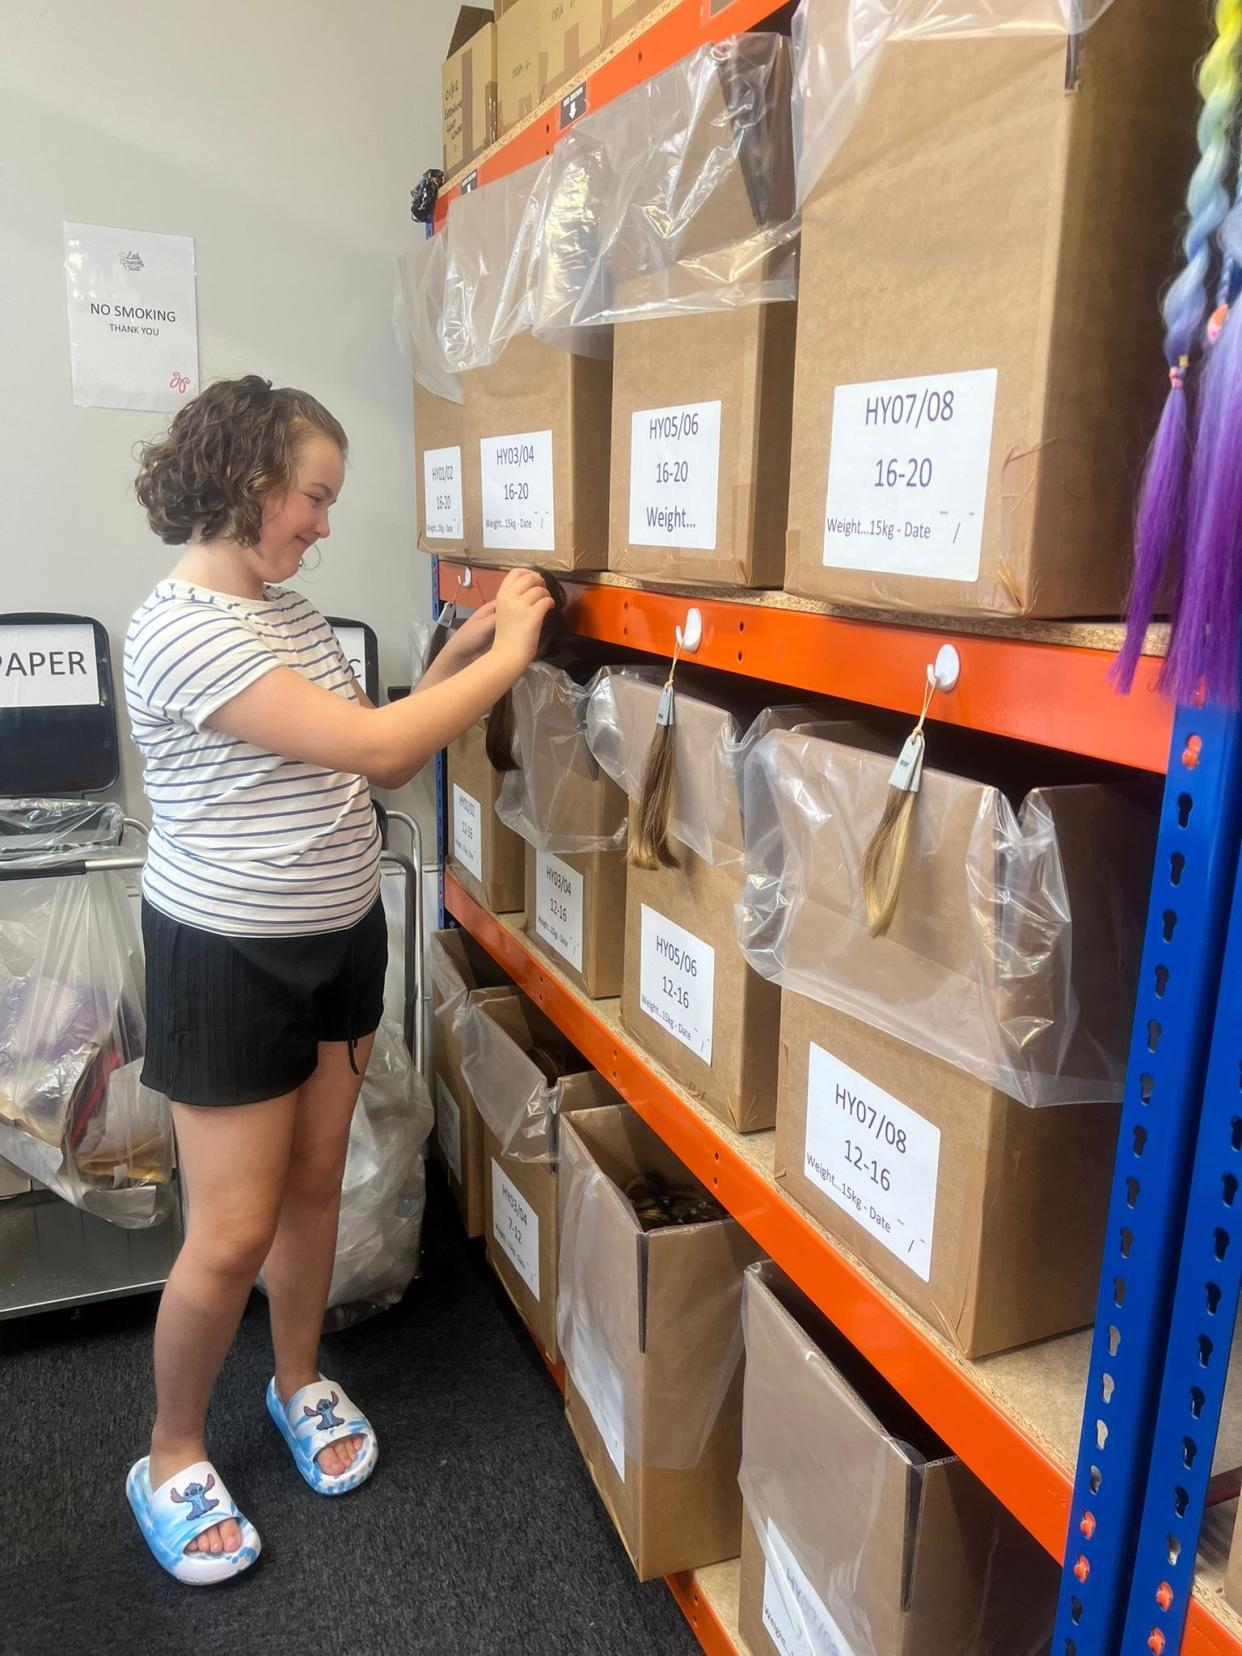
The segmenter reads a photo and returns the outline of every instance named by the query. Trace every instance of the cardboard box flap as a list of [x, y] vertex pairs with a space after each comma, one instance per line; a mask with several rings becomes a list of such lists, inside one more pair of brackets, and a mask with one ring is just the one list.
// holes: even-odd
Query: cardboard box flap
[[472, 936], [460, 928], [452, 927], [432, 934], [429, 940], [429, 952], [433, 987], [439, 1002], [450, 1003], [456, 997], [481, 988], [503, 987], [512, 990], [514, 987], [504, 971]]
[[475, 6], [460, 6], [445, 57], [452, 57], [481, 29], [494, 21], [493, 9]]
[[462, 1073], [485, 1124], [496, 1137], [505, 1156], [514, 1160], [555, 1162], [557, 1149], [554, 1121], [560, 1100], [558, 1078], [590, 1069], [585, 1060], [524, 995], [470, 1003], [461, 1022]]
[[519, 768], [506, 774], [496, 808], [500, 819], [540, 851], [575, 854], [617, 849], [626, 842], [626, 798], [596, 762], [587, 743], [585, 721], [588, 694], [569, 673], [545, 661], [533, 664], [514, 685], [512, 694], [516, 751], [521, 761]]
[[[889, 756], [810, 735], [776, 731], [756, 744], [746, 772], [748, 884], [741, 911], [741, 942], [751, 964], [765, 976], [895, 1035], [1031, 1105], [1120, 1097], [1126, 1042], [1115, 996], [1096, 1004], [1076, 998], [1070, 964], [1081, 950], [1080, 982], [1093, 973], [1092, 957], [1116, 972], [1121, 949], [1131, 946], [1145, 905], [1134, 902], [1153, 824], [1139, 797], [1103, 784], [1075, 787], [1059, 808], [1053, 788], [1034, 791], [1015, 812], [1002, 790], [926, 765], [912, 814], [911, 845], [892, 927], [882, 939], [870, 936], [861, 890], [865, 852], [885, 807], [892, 765]], [[1134, 982], [1125, 968], [1119, 998], [1131, 996]], [[1089, 869], [1091, 878], [1067, 880], [1067, 869]]]

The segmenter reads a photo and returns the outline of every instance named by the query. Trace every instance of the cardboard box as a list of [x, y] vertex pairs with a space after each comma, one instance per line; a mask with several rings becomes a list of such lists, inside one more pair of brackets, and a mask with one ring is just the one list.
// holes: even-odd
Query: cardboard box
[[523, 334], [510, 341], [496, 364], [463, 374], [466, 490], [465, 513], [467, 551], [480, 562], [536, 565], [554, 570], [595, 569], [606, 567], [608, 522], [607, 480], [610, 433], [611, 361], [565, 353]]
[[634, 1113], [617, 1109], [562, 1118], [562, 1230], [561, 1323], [567, 1334], [566, 1415], [597, 1488], [641, 1580], [735, 1557], [740, 1539], [741, 1360], [739, 1315], [742, 1272], [758, 1255], [754, 1243], [732, 1219], [643, 1232], [623, 1191], [637, 1175], [658, 1173], [671, 1185], [695, 1185], [695, 1181], [656, 1135]]
[[476, 901], [495, 914], [521, 911], [525, 898], [524, 850], [523, 841], [496, 816], [495, 806], [504, 779], [494, 770], [486, 754], [486, 722], [480, 719], [447, 748], [448, 869]]
[[955, 1656], [1032, 1651], [1046, 1646], [1055, 1611], [1059, 1570], [1036, 1542], [823, 1317], [769, 1266], [747, 1272], [745, 1285], [746, 1373], [741, 1483], [745, 1501], [738, 1628], [752, 1656], [786, 1656], [793, 1650], [867, 1650], [881, 1656]]
[[544, 99], [568, 89], [603, 49], [605, 0], [546, 0], [541, 53], [541, 79], [540, 98]]
[[460, 9], [442, 74], [442, 127], [444, 172], [451, 177], [461, 171], [496, 139], [497, 75], [497, 37], [491, 9], [463, 5]]
[[525, 929], [532, 943], [591, 999], [613, 998], [621, 992], [625, 935], [619, 921], [625, 911], [628, 870], [625, 850], [554, 854], [526, 845], [527, 903]]
[[6, 1162], [0, 1160], [0, 1201], [29, 1192], [32, 1187], [31, 1179]]
[[792, 302], [776, 302], [711, 313], [620, 323], [614, 330], [613, 418], [609, 568], [630, 575], [683, 582], [749, 586], [780, 586], [784, 573], [796, 311]]
[[942, 1061], [821, 1004], [786, 989], [782, 1002], [774, 1175], [778, 1183], [900, 1297], [970, 1357], [978, 1357], [1087, 1325], [1093, 1321], [1120, 1109], [1118, 1104], [1089, 1103], [1030, 1108]]
[[[483, 1112], [484, 1200], [484, 1234], [488, 1259], [515, 1306], [549, 1360], [559, 1362], [556, 1319], [559, 1245], [557, 1168], [559, 1112], [617, 1104], [616, 1094], [523, 995], [480, 1001], [478, 1009], [506, 1038], [500, 1045], [503, 1073], [492, 1081], [507, 1094], [497, 1101], [476, 1098]], [[529, 1113], [508, 1148], [495, 1127], [514, 1102]], [[554, 1103], [541, 1111], [536, 1103], [549, 1089], [543, 1068], [527, 1055], [537, 1047], [541, 1061], [561, 1070]]]
[[[681, 867], [649, 871], [632, 867], [627, 872], [621, 1019], [627, 1030], [687, 1089], [723, 1120], [741, 1132], [770, 1128], [775, 1121], [780, 989], [751, 969], [737, 945], [733, 909], [744, 893], [746, 874], [742, 864], [712, 866], [686, 847], [676, 847]], [[630, 833], [635, 833], [636, 807], [632, 805]]]
[[1133, 502], [1138, 470], [1166, 393], [1157, 298], [1177, 266], [1168, 228], [1179, 220], [1194, 159], [1194, 62], [1207, 44], [1203, 16], [1193, 7], [1139, 0], [1111, 11], [1072, 44], [1073, 81], [1067, 86], [1067, 41], [1060, 34], [890, 43], [855, 127], [803, 209], [786, 587], [808, 597], [944, 614], [1114, 615], [1123, 607], [1131, 566]]
[[433, 1153], [443, 1169], [469, 1237], [484, 1234], [483, 1171], [483, 1124], [461, 1070], [462, 1056], [461, 1029], [455, 1025], [455, 1014], [463, 1004], [514, 995], [515, 988], [483, 948], [461, 929], [453, 928], [432, 934], [430, 941], [433, 1030], [433, 1098], [437, 1126], [431, 1142]]
[[543, 16], [546, 0], [510, 0], [498, 16], [496, 28], [497, 80], [497, 136], [507, 133], [533, 111], [542, 98], [540, 84]]
[[442, 553], [462, 550], [465, 544], [462, 457], [462, 405], [431, 393], [416, 380], [413, 384], [413, 414], [418, 515], [418, 547], [427, 552]]
[[664, 4], [666, 0], [602, 0], [604, 44], [610, 46], [617, 44], [632, 30], [636, 29]]

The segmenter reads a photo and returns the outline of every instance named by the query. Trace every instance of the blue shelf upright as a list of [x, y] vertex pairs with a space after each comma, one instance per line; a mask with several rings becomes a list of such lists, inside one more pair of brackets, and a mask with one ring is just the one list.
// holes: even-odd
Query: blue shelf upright
[[[1229, 905], [1238, 863], [1242, 755], [1238, 714], [1215, 708], [1182, 708], [1175, 719], [1157, 846], [1107, 1229], [1097, 1314], [1052, 1656], [1152, 1656], [1146, 1644], [1121, 1644], [1154, 1435], [1203, 1091]], [[1229, 1340], [1221, 1339], [1215, 1370], [1227, 1364]], [[1242, 926], [1240, 922], [1238, 984], [1242, 992]], [[1186, 1548], [1186, 1569], [1193, 1570], [1194, 1544]], [[1210, 1468], [1210, 1451], [1201, 1457], [1204, 1479]], [[1202, 1315], [1202, 1284], [1192, 1311]], [[1203, 1497], [1192, 1516], [1196, 1534]]]

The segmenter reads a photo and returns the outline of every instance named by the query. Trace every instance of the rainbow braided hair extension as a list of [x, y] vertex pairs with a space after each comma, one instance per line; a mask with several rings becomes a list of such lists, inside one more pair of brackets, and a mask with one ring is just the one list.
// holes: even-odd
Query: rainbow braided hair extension
[[1242, 38], [1242, 0], [1219, 0], [1215, 10], [1216, 40], [1199, 68], [1198, 85], [1203, 105], [1198, 126], [1199, 159], [1186, 196], [1190, 219], [1184, 238], [1185, 266], [1166, 292], [1162, 305], [1170, 389], [1146, 465], [1136, 515], [1134, 576], [1127, 607], [1127, 635], [1112, 676], [1123, 691], [1131, 686], [1162, 581], [1181, 554], [1186, 533], [1187, 485], [1191, 448], [1185, 381], [1208, 308], [1208, 282], [1213, 256], [1213, 240], [1231, 207], [1225, 178], [1231, 162], [1231, 132], [1239, 98], [1237, 51]]

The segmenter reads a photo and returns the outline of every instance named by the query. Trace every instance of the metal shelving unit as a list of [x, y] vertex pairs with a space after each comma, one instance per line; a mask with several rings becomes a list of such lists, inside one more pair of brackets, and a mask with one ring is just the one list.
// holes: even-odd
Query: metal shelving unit
[[[962, 659], [957, 691], [936, 701], [935, 720], [1167, 776], [1095, 1330], [974, 1363], [962, 1359], [782, 1193], [772, 1177], [771, 1135], [738, 1136], [706, 1112], [622, 1031], [615, 1002], [589, 1002], [531, 947], [514, 919], [486, 914], [450, 876], [443, 880], [444, 903], [763, 1246], [1064, 1567], [1054, 1656], [1242, 1656], [1242, 1620], [1221, 1593], [1233, 1511], [1208, 1490], [1211, 1473], [1242, 1463], [1242, 1364], [1225, 1401], [1242, 1258], [1232, 1219], [1242, 1174], [1242, 877], [1238, 870], [1242, 791], [1239, 715], [1216, 709], [1174, 709], [1154, 691], [1166, 639], [1153, 628], [1132, 695], [1118, 698], [1106, 678], [1121, 633], [1117, 626], [884, 616], [767, 593], [646, 585], [604, 573], [569, 575], [567, 626], [586, 637], [670, 658], [675, 628], [694, 606], [704, 622], [696, 663], [806, 692], [917, 715], [928, 664], [947, 641]], [[666, 0], [646, 24], [590, 69], [574, 108], [594, 109], [703, 44], [760, 24], [779, 10], [772, 0]], [[441, 228], [452, 197], [543, 157], [560, 136], [561, 102], [552, 99], [443, 190], [434, 222]], [[710, 1656], [737, 1656], [741, 1649], [729, 1606], [737, 1585], [726, 1566], [671, 1586]], [[433, 601], [471, 606], [490, 598], [504, 571], [458, 560], [433, 562]]]

